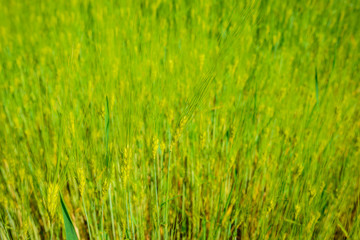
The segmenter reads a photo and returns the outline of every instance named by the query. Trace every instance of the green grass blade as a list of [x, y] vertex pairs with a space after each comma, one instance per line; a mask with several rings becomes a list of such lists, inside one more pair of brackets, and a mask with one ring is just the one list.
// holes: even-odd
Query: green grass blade
[[63, 216], [65, 228], [66, 238], [68, 240], [77, 240], [78, 238], [74, 227], [68, 212], [65, 204], [61, 195], [60, 196], [61, 205]]
[[110, 120], [109, 114], [109, 110], [108, 97], [106, 97], [105, 112], [105, 138], [106, 154], [106, 167], [109, 167], [109, 160], [108, 149], [109, 133], [109, 118]]

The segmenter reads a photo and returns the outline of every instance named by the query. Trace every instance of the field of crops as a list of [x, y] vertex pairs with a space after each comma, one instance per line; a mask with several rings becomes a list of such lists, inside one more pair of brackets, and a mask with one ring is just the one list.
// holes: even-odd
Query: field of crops
[[303, 1], [279, 0], [236, 1], [232, 0], [137, 0], [131, 1], [99, 0], [22, 1], [0, 0], [0, 239], [272, 239], [360, 239], [360, 3], [356, 0]]

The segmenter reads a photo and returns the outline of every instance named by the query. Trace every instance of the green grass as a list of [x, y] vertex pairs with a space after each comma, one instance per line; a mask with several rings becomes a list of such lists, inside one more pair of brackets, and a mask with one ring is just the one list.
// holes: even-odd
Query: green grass
[[357, 1], [207, 1], [203, 0], [155, 1], [22, 1], [0, 0], [0, 238], [5, 239], [71, 239], [77, 235], [83, 239], [360, 239], [360, 77], [360, 53], [359, 40], [360, 8]]

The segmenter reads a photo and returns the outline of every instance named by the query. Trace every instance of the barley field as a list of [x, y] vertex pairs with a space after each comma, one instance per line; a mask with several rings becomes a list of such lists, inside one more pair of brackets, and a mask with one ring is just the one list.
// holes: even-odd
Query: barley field
[[58, 0], [32, 0], [26, 1], [0, 0], [0, 239], [279, 239], [360, 239], [360, 2], [356, 0], [303, 1], [279, 0], [153, 0]]

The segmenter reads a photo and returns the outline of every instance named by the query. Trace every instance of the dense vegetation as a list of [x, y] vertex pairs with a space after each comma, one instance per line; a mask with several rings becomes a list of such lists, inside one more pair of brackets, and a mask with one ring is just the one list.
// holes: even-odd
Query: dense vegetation
[[329, 239], [360, 239], [360, 85], [359, 80], [360, 64], [360, 4], [357, 0], [303, 1], [280, 0], [248, 1], [183, 0], [177, 1], [117, 1], [113, 0], [31, 1], [0, 0], [0, 239], [70, 239], [74, 230], [81, 239]]

